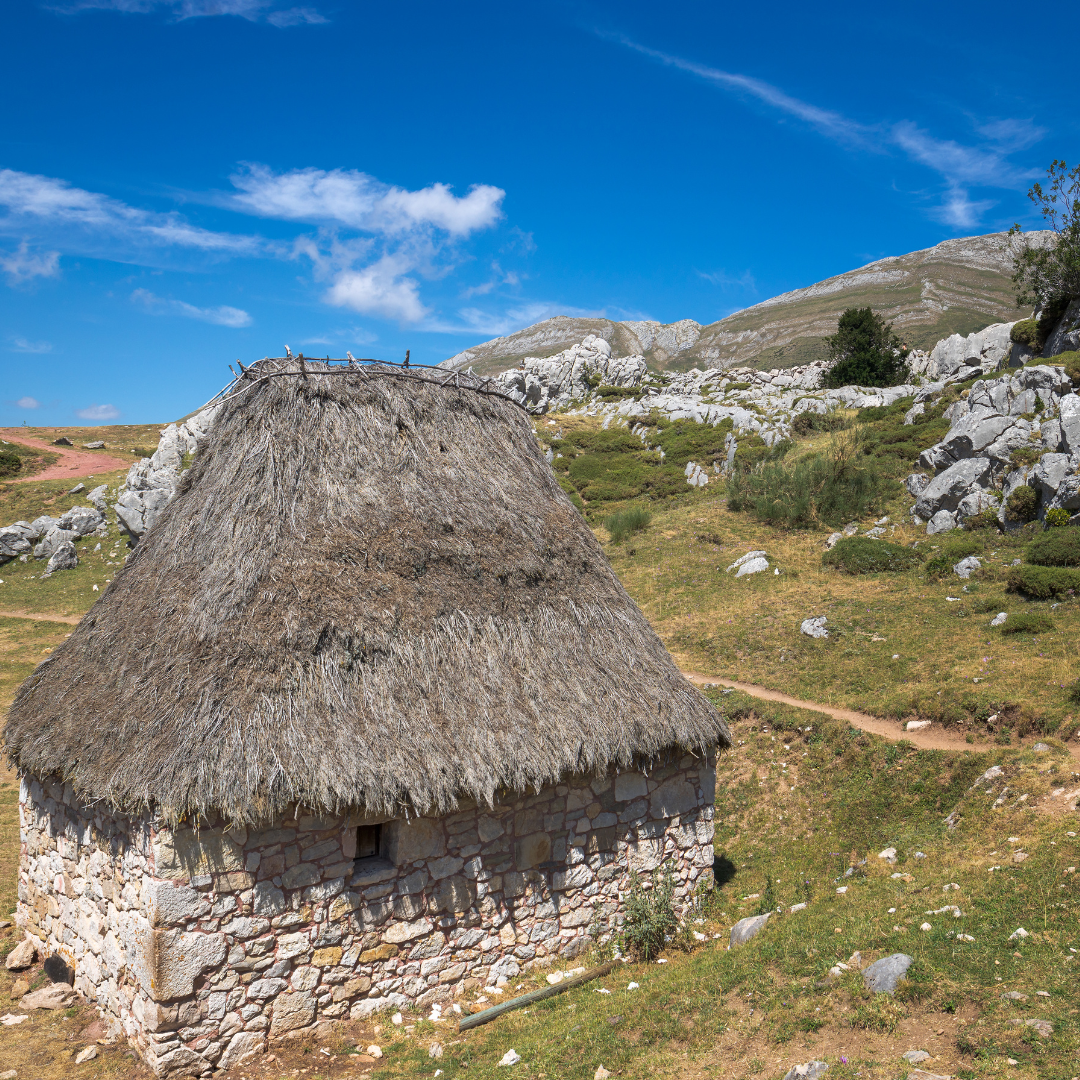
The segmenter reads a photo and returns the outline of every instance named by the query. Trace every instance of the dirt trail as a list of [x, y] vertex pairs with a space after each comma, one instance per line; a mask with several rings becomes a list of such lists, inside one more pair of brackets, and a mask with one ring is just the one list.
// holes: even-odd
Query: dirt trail
[[0, 429], [0, 436], [7, 441], [59, 455], [60, 461], [30, 476], [16, 480], [17, 483], [54, 479], [71, 479], [129, 468], [134, 460], [109, 456], [102, 452], [57, 446], [47, 441], [22, 434], [18, 428]]
[[[979, 744], [970, 744], [961, 736], [936, 725], [920, 731], [905, 731], [900, 724], [853, 710], [825, 705], [800, 699], [763, 687], [713, 676], [707, 676], [683, 670], [682, 675], [698, 686], [717, 685], [729, 687], [760, 699], [774, 701], [805, 710], [822, 713], [836, 719], [845, 721], [862, 730], [882, 737], [894, 742], [903, 739], [920, 748], [954, 751], [971, 751], [980, 749]], [[1080, 748], [1069, 746], [1069, 752], [1075, 761], [1080, 762]]]
[[0, 611], [0, 618], [13, 618], [55, 622], [76, 625], [81, 621], [82, 617], [31, 613], [23, 611]]

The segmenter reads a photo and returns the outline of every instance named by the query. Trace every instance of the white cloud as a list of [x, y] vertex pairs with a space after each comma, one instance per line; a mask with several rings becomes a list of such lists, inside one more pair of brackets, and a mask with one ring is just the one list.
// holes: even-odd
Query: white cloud
[[19, 399], [15, 402], [16, 406], [22, 409], [33, 410], [40, 407], [40, 402], [34, 398], [29, 396], [26, 396]]
[[173, 314], [213, 324], [234, 328], [246, 327], [252, 324], [252, 318], [246, 311], [226, 305], [210, 308], [201, 308], [179, 300], [162, 298], [145, 289], [139, 288], [132, 293], [131, 299], [145, 307], [152, 314]]
[[47, 341], [32, 341], [20, 336], [12, 336], [9, 340], [11, 341], [10, 350], [16, 352], [25, 353], [40, 354], [50, 352], [53, 347], [51, 343]]
[[535, 301], [521, 303], [502, 312], [491, 312], [472, 307], [460, 309], [457, 313], [460, 321], [430, 320], [419, 328], [426, 332], [450, 333], [476, 335], [481, 334], [491, 337], [504, 336], [556, 315], [601, 318], [607, 317], [605, 310], [587, 310], [550, 302]]
[[931, 214], [959, 229], [975, 227], [984, 213], [994, 205], [993, 200], [973, 200], [968, 188], [977, 186], [1016, 190], [1040, 174], [1012, 165], [1006, 155], [1038, 142], [1046, 133], [1028, 120], [1002, 119], [978, 125], [975, 130], [987, 140], [987, 145], [973, 146], [935, 138], [911, 121], [867, 126], [841, 114], [797, 99], [771, 84], [749, 76], [723, 71], [640, 45], [624, 36], [603, 35], [641, 54], [735, 92], [747, 94], [773, 108], [800, 119], [833, 141], [866, 151], [881, 153], [899, 149], [914, 161], [939, 174], [945, 186], [941, 204]]
[[385, 256], [372, 264], [362, 269], [341, 270], [336, 276], [333, 284], [326, 294], [327, 302], [365, 314], [395, 319], [401, 322], [416, 323], [429, 313], [420, 300], [418, 283], [414, 279], [404, 276], [407, 266], [390, 256]]
[[120, 416], [120, 411], [110, 404], [98, 405], [94, 404], [80, 410], [77, 410], [76, 415], [82, 419], [100, 421], [115, 419]]
[[739, 276], [730, 274], [723, 270], [706, 272], [702, 271], [696, 271], [699, 277], [723, 288], [736, 287], [752, 291], [757, 291], [756, 282], [751, 271], [747, 269]]
[[136, 208], [104, 195], [75, 187], [64, 180], [3, 169], [0, 173], [0, 204], [8, 213], [0, 219], [0, 229], [25, 231], [30, 226], [59, 230], [71, 247], [72, 230], [80, 230], [83, 234], [119, 240], [131, 245], [178, 246], [214, 253], [238, 255], [259, 253], [266, 245], [256, 237], [215, 232], [191, 225], [176, 213], [157, 213]]
[[309, 24], [326, 24], [329, 20], [313, 8], [307, 7], [279, 8], [275, 0], [68, 0], [55, 5], [55, 9], [67, 13], [73, 13], [84, 10], [110, 10], [130, 14], [146, 14], [160, 10], [170, 14], [178, 21], [194, 18], [222, 16], [235, 16], [254, 22], [265, 22], [280, 28]]
[[30, 253], [28, 241], [23, 240], [17, 250], [9, 255], [0, 255], [0, 267], [8, 276], [10, 283], [14, 285], [20, 284], [35, 277], [54, 277], [59, 275], [59, 261], [60, 253], [56, 251], [48, 251], [38, 254]]
[[506, 192], [490, 185], [473, 185], [465, 197], [454, 196], [450, 186], [439, 182], [415, 191], [388, 185], [360, 171], [335, 169], [330, 171], [308, 168], [276, 174], [264, 165], [252, 164], [230, 178], [239, 192], [230, 199], [234, 206], [263, 217], [318, 224], [332, 224], [383, 235], [394, 235], [427, 227], [444, 230], [452, 236], [465, 236], [494, 224], [501, 216], [500, 204]]

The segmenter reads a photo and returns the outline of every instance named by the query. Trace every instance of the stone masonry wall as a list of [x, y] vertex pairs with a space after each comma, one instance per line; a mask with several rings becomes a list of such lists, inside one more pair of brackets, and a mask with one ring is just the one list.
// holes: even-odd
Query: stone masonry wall
[[384, 821], [381, 857], [355, 861], [356, 827], [378, 818], [314, 818], [297, 811], [264, 830], [231, 829], [208, 822], [198, 831], [161, 828], [148, 818], [120, 818], [80, 804], [69, 788], [31, 780], [23, 782], [19, 920], [48, 953], [60, 952], [76, 971], [76, 989], [122, 1027], [158, 1075], [206, 1075], [262, 1051], [268, 1042], [327, 1020], [363, 1018], [381, 1009], [416, 1007], [515, 977], [523, 968], [575, 956], [620, 925], [630, 872], [672, 864], [683, 903], [713, 863], [714, 762], [687, 755], [644, 773], [569, 778], [534, 795], [507, 793], [494, 808], [464, 804], [448, 817]]

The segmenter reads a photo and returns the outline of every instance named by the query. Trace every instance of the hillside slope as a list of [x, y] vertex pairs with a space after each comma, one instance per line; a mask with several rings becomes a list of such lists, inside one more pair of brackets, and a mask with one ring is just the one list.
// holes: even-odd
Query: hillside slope
[[473, 367], [480, 373], [493, 374], [515, 365], [526, 356], [548, 357], [593, 334], [608, 341], [615, 356], [643, 355], [653, 368], [684, 371], [696, 366], [704, 368], [749, 366], [761, 370], [806, 364], [824, 355], [823, 338], [834, 332], [838, 315], [849, 306], [870, 306], [884, 314], [911, 346], [926, 349], [953, 333], [969, 334], [990, 324], [1024, 317], [1014, 304], [1010, 257], [1004, 249], [1005, 233], [949, 240], [928, 249], [886, 258], [804, 288], [777, 296], [704, 327], [689, 318], [667, 325], [655, 322], [557, 316], [510, 335], [476, 345], [445, 362], [446, 367]]

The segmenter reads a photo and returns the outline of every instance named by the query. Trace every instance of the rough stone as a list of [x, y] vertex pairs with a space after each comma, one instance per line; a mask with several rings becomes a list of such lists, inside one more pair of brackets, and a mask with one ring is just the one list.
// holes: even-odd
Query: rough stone
[[74, 989], [65, 983], [59, 982], [39, 989], [23, 996], [19, 1002], [20, 1008], [27, 1010], [41, 1009], [56, 1010], [67, 1008], [77, 998]]
[[771, 913], [766, 913], [761, 915], [744, 918], [738, 921], [732, 928], [730, 934], [730, 942], [732, 946], [745, 943], [750, 940], [763, 930], [769, 918]]
[[34, 939], [28, 936], [11, 951], [6, 958], [5, 965], [7, 970], [19, 971], [28, 968], [34, 964], [38, 951], [38, 946]]
[[863, 973], [864, 984], [871, 992], [893, 994], [899, 981], [904, 978], [908, 969], [913, 962], [913, 958], [903, 953], [896, 953], [880, 959], [867, 967]]
[[817, 1080], [828, 1071], [829, 1065], [823, 1061], [815, 1060], [795, 1066], [785, 1074], [784, 1080]]
[[819, 616], [804, 619], [800, 626], [801, 633], [810, 637], [820, 639], [829, 637], [829, 633], [825, 625], [827, 618], [826, 616]]

